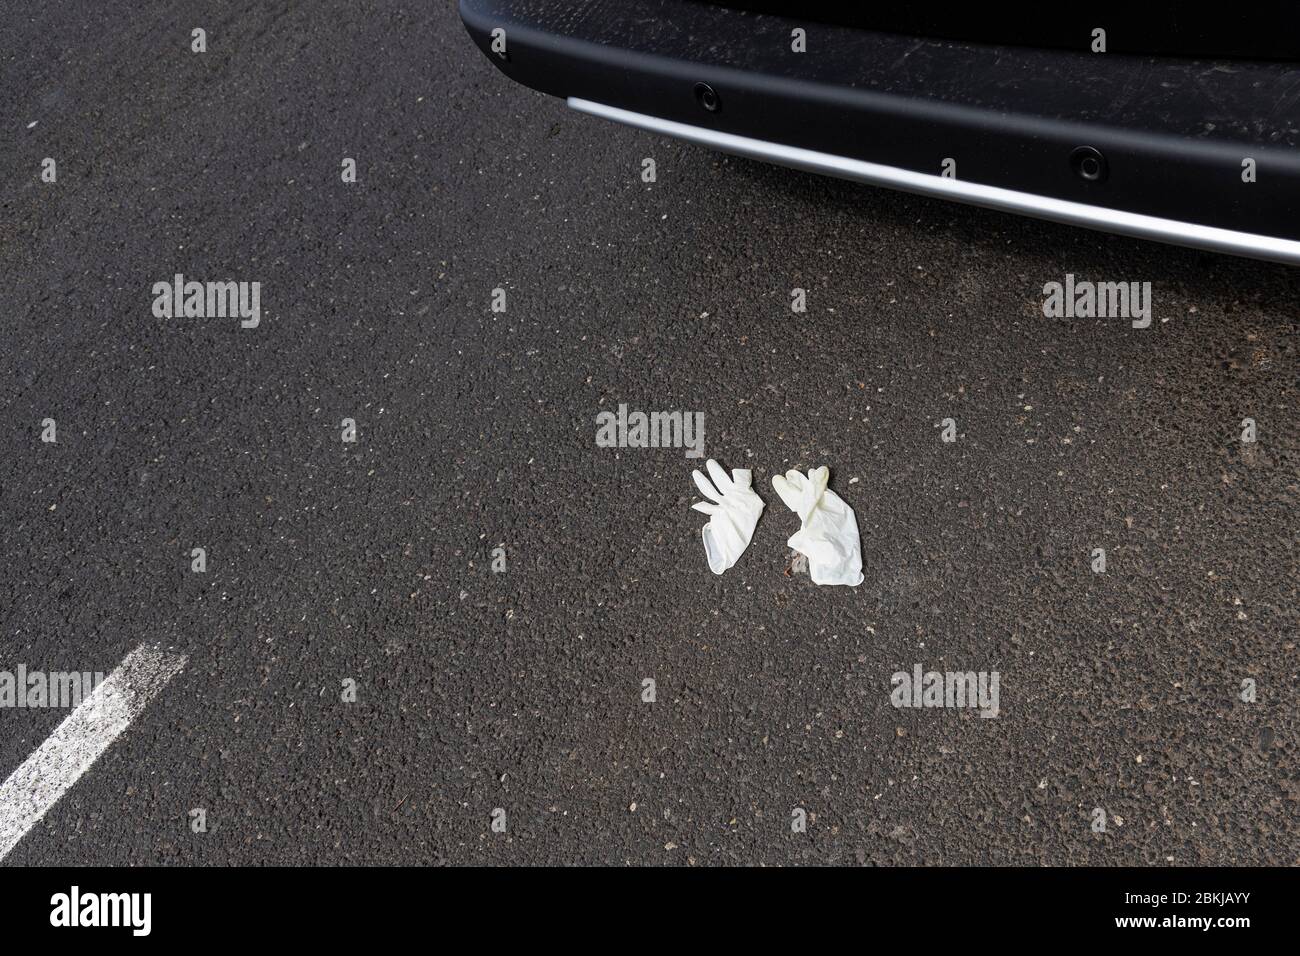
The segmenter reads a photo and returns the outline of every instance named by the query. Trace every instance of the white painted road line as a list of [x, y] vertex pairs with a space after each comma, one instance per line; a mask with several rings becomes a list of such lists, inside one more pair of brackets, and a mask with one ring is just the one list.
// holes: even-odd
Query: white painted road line
[[0, 787], [0, 860], [4, 859], [19, 841], [69, 789], [185, 664], [186, 657], [143, 645], [135, 650], [74, 710], [30, 757]]

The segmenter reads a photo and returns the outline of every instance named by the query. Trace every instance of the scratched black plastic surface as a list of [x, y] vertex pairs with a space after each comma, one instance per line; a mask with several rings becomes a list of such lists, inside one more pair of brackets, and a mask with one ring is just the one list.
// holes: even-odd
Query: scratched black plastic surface
[[835, 24], [916, 36], [996, 44], [1088, 51], [1098, 26], [1106, 31], [1107, 49], [1112, 53], [1170, 56], [1300, 61], [1300, 5], [1294, 0], [1251, 0], [1239, 3], [1195, 3], [1182, 0], [1088, 0], [1084, 2], [1028, 2], [1009, 0], [995, 3], [945, 2], [911, 3], [850, 2], [841, 0], [693, 0], [731, 8], [798, 17], [802, 21]]
[[[917, 38], [824, 24], [811, 24], [682, 0], [569, 0], [462, 0], [461, 11], [471, 35], [493, 62], [514, 80], [553, 95], [581, 97], [650, 115], [934, 174], [945, 156], [956, 158], [960, 178], [1056, 197], [1246, 231], [1300, 238], [1300, 158], [1295, 151], [1300, 127], [1300, 69], [1280, 62], [1186, 60], [993, 46]], [[1086, 182], [1071, 169], [1068, 156], [1079, 145], [1093, 145], [1106, 155], [1111, 173], [1104, 183]], [[692, 89], [701, 80], [717, 88], [724, 108], [711, 114], [700, 109]], [[489, 52], [490, 32], [497, 25], [507, 30], [509, 54], [505, 61]], [[808, 53], [791, 53], [789, 36], [796, 25], [808, 30]], [[1257, 162], [1258, 182], [1242, 183], [1240, 162], [1248, 156]]]

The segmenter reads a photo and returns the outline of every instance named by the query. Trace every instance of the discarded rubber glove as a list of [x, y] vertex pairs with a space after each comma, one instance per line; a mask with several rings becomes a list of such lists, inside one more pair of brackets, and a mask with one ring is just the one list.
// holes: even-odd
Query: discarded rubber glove
[[764, 503], [752, 488], [752, 472], [747, 469], [734, 469], [730, 478], [714, 459], [709, 459], [706, 464], [712, 483], [697, 469], [692, 471], [692, 476], [702, 496], [711, 500], [692, 504], [692, 508], [710, 516], [710, 520], [702, 529], [702, 537], [710, 570], [716, 574], [721, 574], [736, 563], [750, 542], [757, 521], [764, 507]]
[[859, 533], [854, 512], [836, 493], [827, 489], [829, 469], [824, 466], [809, 470], [806, 476], [795, 469], [773, 477], [772, 485], [782, 500], [801, 520], [800, 530], [788, 539], [789, 546], [807, 557], [810, 577], [817, 585], [860, 585], [863, 580]]

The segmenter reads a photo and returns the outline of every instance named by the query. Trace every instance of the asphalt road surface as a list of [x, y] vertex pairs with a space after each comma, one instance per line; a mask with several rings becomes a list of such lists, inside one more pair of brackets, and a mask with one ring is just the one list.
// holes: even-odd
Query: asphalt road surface
[[[112, 671], [142, 645], [185, 657], [185, 664], [2, 860], [4, 864], [1297, 864], [1298, 852], [1297, 515], [1300, 511], [1300, 271], [1013, 218], [740, 160], [593, 120], [508, 81], [470, 44], [450, 3], [142, 1], [129, 12], [88, 1], [10, 6], [0, 38], [0, 246], [1, 400], [0, 671]], [[707, 570], [684, 449], [597, 447], [595, 416], [618, 407], [703, 413], [708, 456], [749, 469], [768, 507], [740, 564], [719, 578]], [[861, 525], [865, 580], [859, 588], [814, 587], [785, 542], [799, 524], [771, 490], [771, 475], [824, 464]], [[1044, 283], [1079, 279], [1151, 283], [1154, 320], [1044, 318]], [[999, 713], [893, 706], [892, 675], [916, 668], [999, 675]], [[157, 318], [152, 286], [185, 278], [261, 282], [259, 326], [228, 317]], [[0, 780], [11, 777], [69, 715], [66, 708], [0, 708]], [[193, 28], [206, 29], [207, 53], [191, 52]]]

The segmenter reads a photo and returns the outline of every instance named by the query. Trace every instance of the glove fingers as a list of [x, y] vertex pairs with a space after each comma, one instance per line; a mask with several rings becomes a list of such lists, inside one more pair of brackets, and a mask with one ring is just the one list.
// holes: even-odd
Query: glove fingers
[[799, 512], [800, 494], [783, 475], [777, 475], [772, 478], [773, 488], [787, 508], [798, 515]]
[[739, 560], [750, 542], [757, 521], [764, 507], [763, 500], [752, 490], [752, 473], [746, 469], [736, 469], [734, 481], [713, 459], [708, 459], [705, 465], [713, 482], [697, 469], [692, 471], [692, 477], [701, 496], [709, 500], [692, 503], [691, 508], [708, 515], [710, 520], [700, 531], [710, 570], [716, 574], [722, 574]]
[[721, 497], [715, 489], [699, 470], [696, 469], [692, 471], [692, 476], [697, 487], [701, 495], [715, 502], [721, 502]]
[[731, 480], [727, 475], [724, 469], [713, 459], [709, 459], [706, 463], [706, 467], [713, 482], [719, 492], [725, 496], [731, 491], [733, 485]]
[[808, 475], [810, 488], [815, 497], [820, 497], [825, 491], [828, 484], [829, 474], [829, 470], [827, 466], [822, 466], [815, 469], [810, 469]]

